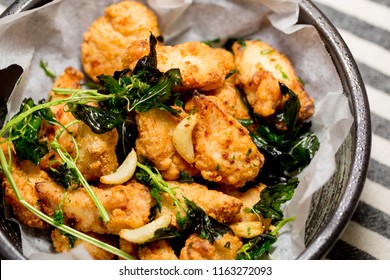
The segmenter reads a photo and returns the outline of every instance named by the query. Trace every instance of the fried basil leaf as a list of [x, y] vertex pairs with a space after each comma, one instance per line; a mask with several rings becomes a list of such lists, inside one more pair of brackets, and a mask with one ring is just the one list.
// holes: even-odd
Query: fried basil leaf
[[[42, 114], [38, 111], [27, 116], [14, 127], [10, 130], [10, 136], [14, 145], [14, 147], [19, 159], [24, 160], [30, 160], [36, 165], [38, 165], [43, 156], [49, 151], [46, 141], [39, 141], [39, 132], [40, 126], [42, 122]], [[17, 117], [28, 110], [36, 106], [31, 98], [25, 98], [22, 103], [19, 112], [13, 118]], [[45, 111], [48, 116], [49, 112]]]
[[259, 260], [265, 253], [267, 254], [271, 251], [271, 246], [277, 241], [277, 237], [269, 234], [262, 234], [258, 236], [249, 240], [240, 250], [237, 255], [236, 259], [239, 260]]
[[105, 133], [123, 124], [124, 120], [123, 119], [122, 114], [110, 111], [105, 110], [101, 108], [83, 104], [68, 103], [69, 110], [76, 119], [81, 120], [90, 127], [93, 132], [97, 134]]
[[220, 223], [213, 218], [209, 216], [205, 213], [203, 209], [202, 209], [189, 199], [184, 198], [187, 209], [186, 211], [187, 217], [186, 223], [184, 227], [186, 231], [193, 231], [198, 234], [200, 238], [206, 239], [212, 243], [216, 240], [222, 237], [223, 235], [232, 231], [227, 225]]
[[265, 188], [260, 194], [260, 200], [252, 207], [252, 211], [266, 218], [271, 218], [273, 222], [281, 221], [284, 217], [283, 212], [281, 209], [282, 204], [288, 201], [293, 197], [295, 190], [298, 186], [299, 182], [298, 178], [294, 177], [285, 183], [280, 183], [276, 185]]

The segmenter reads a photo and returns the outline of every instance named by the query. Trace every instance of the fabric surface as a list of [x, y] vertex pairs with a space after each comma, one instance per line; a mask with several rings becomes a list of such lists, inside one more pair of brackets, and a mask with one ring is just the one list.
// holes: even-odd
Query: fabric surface
[[[367, 178], [360, 201], [352, 218], [345, 231], [325, 259], [363, 259], [367, 260], [372, 259], [390, 260], [390, 0], [314, 0], [313, 3], [326, 15], [339, 31], [350, 49], [358, 65], [365, 84], [370, 104], [372, 124], [372, 146], [370, 163]], [[0, 13], [13, 2], [8, 0], [0, 0]]]
[[327, 256], [326, 259], [375, 259], [390, 260], [390, 254], [390, 0], [314, 0], [313, 3], [322, 11], [338, 30], [345, 41], [356, 61], [363, 79], [366, 89], [370, 105], [372, 126], [372, 140], [371, 157], [366, 181], [360, 201], [354, 214], [344, 233]]

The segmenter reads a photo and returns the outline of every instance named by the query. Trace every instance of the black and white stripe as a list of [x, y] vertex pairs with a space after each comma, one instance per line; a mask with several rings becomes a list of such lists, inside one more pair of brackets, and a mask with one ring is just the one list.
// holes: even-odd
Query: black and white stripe
[[[365, 83], [370, 104], [373, 136], [372, 141], [372, 151], [370, 165], [368, 170], [367, 179], [360, 201], [354, 214], [344, 233], [326, 257], [328, 259], [385, 259], [390, 260], [390, 0], [312, 0], [316, 4], [337, 28], [349, 47], [357, 63]], [[0, 13], [14, 1], [8, 0], [0, 0]]]
[[359, 203], [351, 221], [340, 239], [329, 253], [326, 259], [390, 259], [390, 0], [315, 0], [313, 1], [337, 28], [350, 49], [357, 63], [365, 83], [371, 110], [372, 122], [372, 143], [371, 158], [365, 186]]

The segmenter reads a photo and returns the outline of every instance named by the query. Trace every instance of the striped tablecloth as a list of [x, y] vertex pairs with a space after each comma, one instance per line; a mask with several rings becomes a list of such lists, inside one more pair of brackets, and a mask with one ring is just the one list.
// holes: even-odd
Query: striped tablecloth
[[[372, 151], [367, 180], [358, 206], [344, 233], [326, 257], [328, 259], [375, 259], [390, 260], [390, 0], [313, 0], [314, 4], [318, 6], [336, 27], [339, 31], [349, 47], [358, 65], [365, 83], [371, 108], [372, 128]], [[0, 13], [14, 1], [0, 0]]]
[[372, 131], [372, 146], [370, 163], [366, 183], [358, 206], [344, 233], [327, 256], [328, 259], [380, 259], [390, 260], [390, 0], [314, 0], [315, 5], [324, 13], [337, 28], [350, 49], [358, 65], [365, 84], [371, 109]]

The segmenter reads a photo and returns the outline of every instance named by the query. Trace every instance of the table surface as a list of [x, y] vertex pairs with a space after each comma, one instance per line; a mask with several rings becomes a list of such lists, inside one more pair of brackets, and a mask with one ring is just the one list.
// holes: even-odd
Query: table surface
[[[370, 163], [366, 181], [360, 201], [345, 231], [325, 259], [346, 259], [353, 260], [357, 259], [366, 260], [373, 259], [390, 260], [390, 0], [314, 0], [313, 2], [330, 20], [338, 30], [350, 49], [357, 63], [365, 84], [371, 109], [372, 131], [372, 146]], [[0, 14], [13, 0], [0, 0]]]

